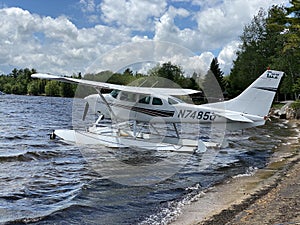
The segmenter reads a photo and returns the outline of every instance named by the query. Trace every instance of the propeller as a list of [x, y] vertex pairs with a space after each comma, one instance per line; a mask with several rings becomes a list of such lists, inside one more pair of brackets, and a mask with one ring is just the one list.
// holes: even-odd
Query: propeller
[[89, 109], [89, 104], [87, 101], [84, 109], [84, 113], [82, 119], [84, 122], [86, 117], [86, 116]]

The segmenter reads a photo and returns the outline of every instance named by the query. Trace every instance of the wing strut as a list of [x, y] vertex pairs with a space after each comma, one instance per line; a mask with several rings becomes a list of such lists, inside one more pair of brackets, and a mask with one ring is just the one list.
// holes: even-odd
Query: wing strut
[[108, 103], [99, 89], [95, 88], [100, 97], [107, 107], [109, 111], [111, 114], [111, 119], [112, 117], [116, 119], [117, 119], [117, 118], [113, 111]]

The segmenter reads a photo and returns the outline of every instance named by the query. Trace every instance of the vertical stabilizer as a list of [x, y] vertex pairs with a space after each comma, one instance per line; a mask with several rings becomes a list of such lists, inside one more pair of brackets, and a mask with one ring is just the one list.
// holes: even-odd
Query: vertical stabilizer
[[284, 73], [280, 71], [267, 70], [244, 91], [240, 95], [233, 99], [227, 102], [226, 107], [227, 110], [238, 111], [247, 114], [257, 115], [260, 116], [264, 116], [268, 115], [270, 109], [275, 96], [277, 90]]
[[[227, 110], [240, 112], [244, 114], [248, 114], [260, 116], [264, 116], [268, 115], [271, 106], [274, 98], [282, 77], [283, 77], [284, 72], [271, 70], [267, 70], [245, 90], [241, 94], [235, 98], [229, 101], [223, 102], [223, 107]], [[215, 104], [211, 104], [211, 106], [219, 106], [219, 102]]]

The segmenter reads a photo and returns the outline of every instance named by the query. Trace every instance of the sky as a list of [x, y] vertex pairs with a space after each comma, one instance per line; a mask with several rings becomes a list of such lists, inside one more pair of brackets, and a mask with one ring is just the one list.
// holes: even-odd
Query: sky
[[110, 64], [119, 65], [114, 67], [116, 70], [141, 61], [163, 62], [165, 60], [184, 65], [186, 71], [193, 67], [201, 67], [204, 73], [208, 69], [212, 59], [217, 56], [221, 68], [225, 74], [229, 73], [239, 45], [239, 37], [242, 33], [245, 25], [250, 23], [253, 18], [261, 8], [267, 10], [273, 5], [287, 5], [289, 0], [62, 0], [0, 0], [0, 50], [0, 74], [9, 74], [13, 68], [33, 68], [40, 72], [67, 75], [90, 72], [100, 72], [90, 70], [96, 66], [98, 70], [111, 69], [106, 66], [109, 58]]

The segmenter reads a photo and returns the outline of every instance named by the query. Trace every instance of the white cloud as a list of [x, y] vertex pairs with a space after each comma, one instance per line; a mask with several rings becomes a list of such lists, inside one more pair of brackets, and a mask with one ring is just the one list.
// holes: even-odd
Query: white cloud
[[189, 60], [186, 62], [185, 63], [185, 68], [184, 68], [187, 75], [192, 76], [195, 71], [198, 75], [202, 76], [206, 75], [206, 74], [209, 69], [209, 67], [214, 56], [211, 52], [205, 52], [200, 55], [201, 56], [196, 55], [187, 59]]
[[203, 10], [206, 9], [215, 7], [223, 3], [223, 0], [191, 0], [192, 4], [200, 6]]
[[145, 73], [152, 67], [158, 63], [162, 64], [168, 62], [181, 66], [185, 72], [185, 75], [192, 76], [194, 72], [201, 75], [205, 75], [214, 56], [211, 52], [205, 52], [200, 55], [196, 55], [190, 50], [179, 45], [170, 42], [146, 40], [141, 39], [131, 43], [123, 45], [104, 54], [89, 67], [86, 72], [93, 73], [108, 69], [114, 71], [122, 72], [128, 67], [140, 72], [142, 71]]
[[80, 4], [82, 11], [87, 13], [91, 12], [95, 12], [96, 10], [96, 4], [94, 0], [80, 0], [79, 4]]
[[236, 58], [236, 52], [238, 49], [239, 44], [240, 46], [240, 42], [236, 41], [232, 41], [224, 47], [221, 51], [218, 56], [218, 60], [221, 70], [225, 73], [223, 74], [228, 75], [230, 72], [231, 67], [232, 69], [232, 63]]
[[[229, 46], [238, 41], [238, 37], [242, 34], [243, 27], [252, 20], [253, 16], [257, 14], [260, 8], [264, 8], [266, 10], [274, 4], [283, 4], [288, 2], [288, 0], [267, 0], [263, 1], [257, 0], [211, 0], [190, 0], [192, 4], [200, 6], [200, 11], [194, 13], [194, 18], [197, 23], [198, 27], [195, 29], [184, 28], [180, 29], [175, 22], [175, 20], [178, 14], [174, 13], [174, 10], [168, 10], [161, 16], [160, 20], [156, 22], [154, 39], [157, 40], [171, 41], [184, 46], [196, 52], [213, 51], [224, 48], [221, 55], [220, 56], [226, 72], [231, 67], [233, 56], [229, 56]], [[187, 2], [189, 1], [181, 0], [182, 2]], [[181, 1], [179, 0], [172, 0], [175, 1]]]
[[186, 47], [194, 50], [196, 51], [200, 48], [194, 48], [199, 42], [199, 32], [192, 30], [188, 28], [181, 30], [176, 26], [175, 22], [175, 18], [178, 16], [188, 16], [189, 14], [184, 11], [182, 10], [184, 9], [176, 9], [172, 7], [170, 7], [168, 11], [163, 15], [161, 17], [155, 24], [155, 33], [154, 40], [167, 41], [173, 42]]
[[220, 47], [227, 43], [237, 39], [238, 36], [241, 35], [244, 26], [252, 20], [253, 16], [257, 14], [260, 8], [267, 10], [273, 4], [279, 3], [278, 4], [287, 2], [287, 0], [266, 0], [262, 1], [258, 0], [247, 0], [249, 1], [241, 0], [224, 0], [221, 4], [220, 1], [216, 1], [218, 4], [214, 7], [210, 7], [205, 10], [199, 12], [196, 17], [199, 31], [204, 38], [207, 43], [210, 41], [212, 46]]
[[[78, 0], [82, 11], [88, 15], [90, 20], [96, 22], [101, 17], [105, 24], [98, 24], [91, 28], [84, 28], [80, 29], [65, 16], [54, 18], [40, 16], [19, 8], [0, 8], [0, 24], [1, 28], [0, 39], [1, 52], [0, 59], [1, 71], [11, 66], [20, 68], [32, 67], [42, 72], [48, 72], [68, 74], [81, 71], [94, 62], [99, 56], [124, 43], [136, 43], [147, 40], [151, 40], [152, 35], [154, 41], [163, 41], [175, 43], [188, 49], [195, 54], [184, 59], [178, 54], [169, 57], [176, 62], [182, 59], [189, 68], [201, 67], [206, 69], [214, 56], [211, 52], [217, 53], [220, 65], [224, 72], [228, 73], [234, 59], [238, 41], [238, 36], [242, 34], [243, 26], [248, 24], [261, 7], [267, 9], [273, 4], [287, 3], [287, 0], [180, 0]], [[149, 55], [153, 54], [153, 47], [144, 51]], [[178, 3], [183, 8], [176, 8], [173, 2]], [[189, 4], [191, 6], [188, 11], [184, 6]], [[199, 10], [197, 11], [189, 10], [192, 8]], [[191, 27], [188, 23], [193, 23]]]
[[110, 27], [99, 25], [92, 28], [87, 28], [79, 29], [65, 17], [52, 18], [50, 17], [41, 17], [37, 15], [31, 14], [27, 11], [19, 8], [5, 8], [0, 10], [0, 24], [1, 28], [0, 39], [1, 49], [2, 53], [0, 57], [0, 65], [11, 65], [15, 67], [32, 67], [40, 71], [66, 74], [70, 74], [81, 71], [91, 63], [96, 58], [105, 52], [113, 48], [118, 44], [130, 41], [130, 33], [127, 28], [121, 31]]
[[139, 30], [143, 31], [147, 30], [152, 29], [153, 23], [153, 18], [158, 17], [165, 11], [167, 4], [166, 0], [127, 0], [129, 1], [121, 0], [105, 0], [101, 2], [100, 6], [102, 14], [102, 19], [109, 24], [116, 24], [121, 27], [126, 26], [124, 27], [129, 27], [135, 30]]

